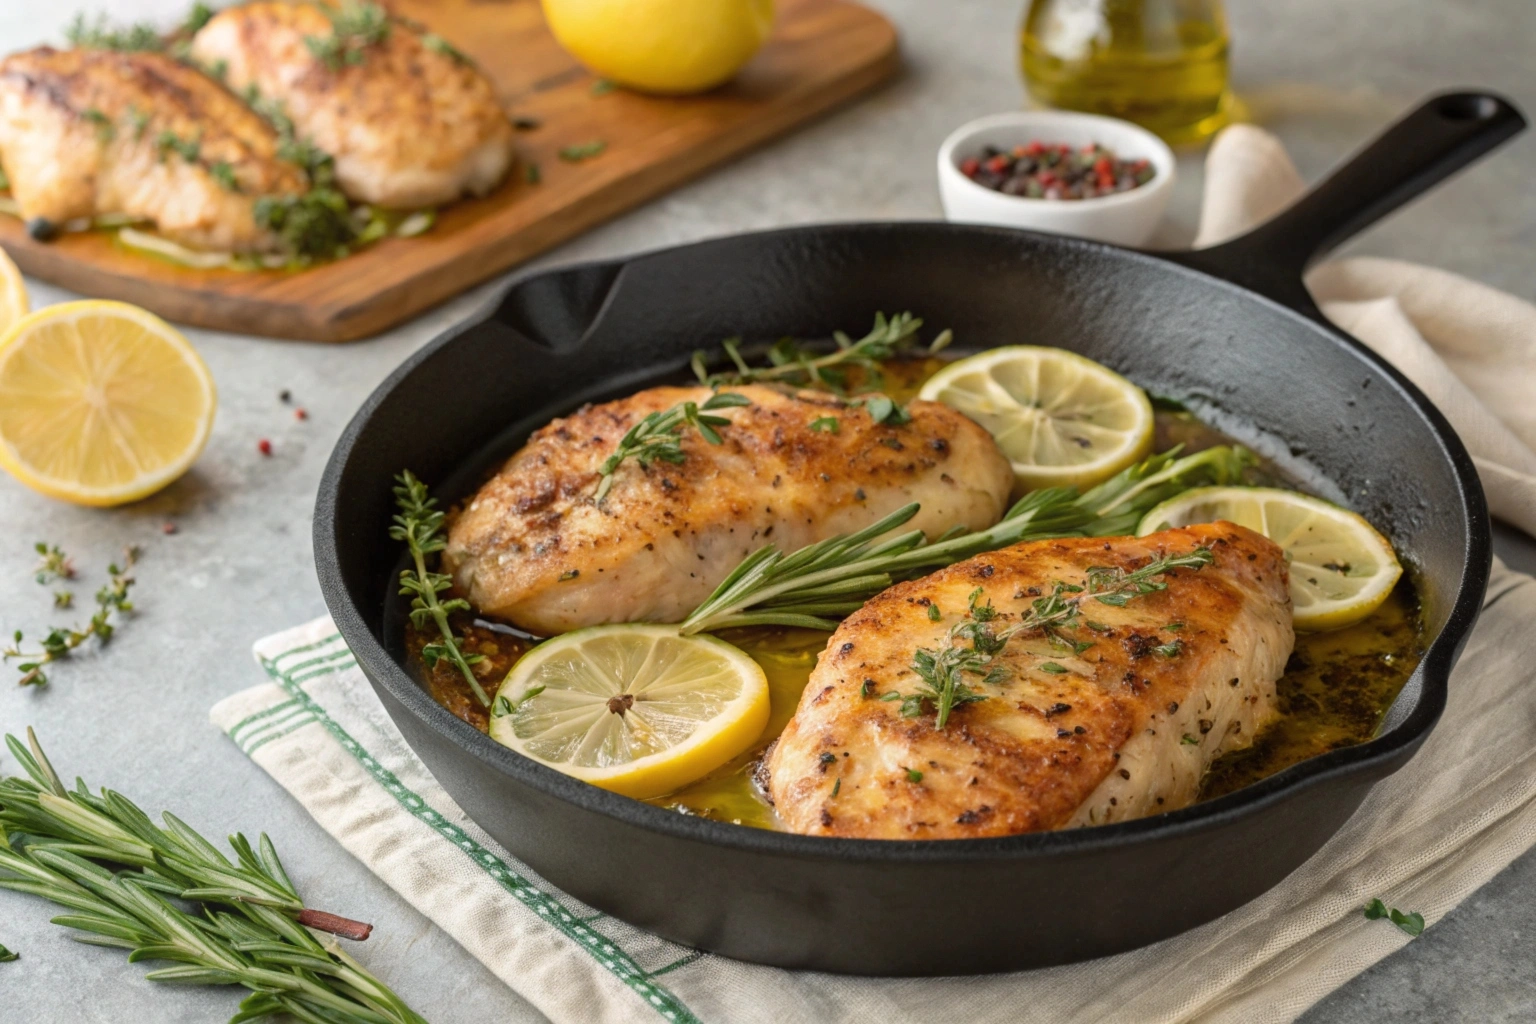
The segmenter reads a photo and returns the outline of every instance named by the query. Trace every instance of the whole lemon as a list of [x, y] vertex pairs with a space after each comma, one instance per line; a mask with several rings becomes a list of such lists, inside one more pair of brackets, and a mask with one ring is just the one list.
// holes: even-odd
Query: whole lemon
[[751, 58], [769, 35], [774, 15], [773, 0], [541, 0], [549, 27], [560, 44], [593, 72], [621, 85], [646, 92], [677, 94], [701, 92], [726, 82]]

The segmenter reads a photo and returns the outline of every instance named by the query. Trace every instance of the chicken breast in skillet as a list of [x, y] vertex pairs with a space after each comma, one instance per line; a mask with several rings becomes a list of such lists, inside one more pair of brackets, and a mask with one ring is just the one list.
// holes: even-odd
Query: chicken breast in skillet
[[298, 135], [334, 158], [336, 176], [343, 193], [355, 200], [399, 209], [444, 204], [466, 194], [483, 195], [503, 180], [513, 161], [512, 130], [485, 75], [436, 37], [424, 35], [417, 27], [387, 16], [379, 5], [352, 1], [328, 5], [258, 1], [226, 9], [211, 19], [192, 40], [191, 55], [205, 65], [223, 67], [226, 81], [239, 92], [253, 87], [263, 99], [277, 102], [294, 123]]
[[[1010, 466], [983, 428], [943, 405], [918, 400], [909, 406], [910, 423], [876, 424], [867, 410], [821, 392], [790, 393], [758, 384], [726, 389], [749, 398], [749, 406], [719, 410], [732, 422], [719, 430], [723, 443], [712, 446], [692, 427], [679, 433], [683, 462], [641, 465], [633, 457], [621, 463], [601, 504], [594, 501], [599, 469], [629, 429], [647, 415], [689, 400], [703, 403], [712, 393], [703, 387], [659, 387], [581, 411], [545, 426], [474, 496], [451, 526], [443, 563], [478, 610], [543, 636], [610, 621], [680, 622], [747, 555], [770, 541], [787, 550], [864, 527], [911, 501], [923, 506], [909, 525], [934, 537], [952, 527], [985, 528], [1000, 519], [1013, 481]], [[813, 422], [835, 417], [836, 429], [812, 429]]]
[[[1108, 823], [1178, 808], [1194, 802], [1204, 770], [1223, 752], [1247, 745], [1275, 712], [1275, 687], [1294, 645], [1286, 565], [1281, 549], [1258, 533], [1219, 522], [1133, 538], [1039, 541], [984, 554], [884, 592], [842, 623], [820, 658], [792, 720], [765, 760], [768, 789], [781, 819], [795, 832], [844, 837], [900, 839], [972, 838]], [[977, 587], [998, 615], [988, 624], [997, 638], [1041, 602], [1077, 601], [1078, 612], [1051, 637], [1038, 629], [1019, 632], [966, 684], [984, 699], [955, 708], [941, 731], [929, 701], [913, 717], [903, 717], [903, 697], [921, 692], [913, 655], [968, 644], [949, 633], [964, 618]], [[1202, 568], [1177, 568], [1156, 578], [1167, 587], [1113, 604], [1091, 597], [1094, 566], [1121, 571], [1096, 574], [1099, 585], [1168, 556], [1187, 555], [1204, 547], [1213, 560]]]
[[269, 251], [278, 247], [275, 235], [257, 225], [252, 206], [258, 195], [301, 193], [308, 185], [299, 166], [277, 158], [278, 138], [268, 123], [215, 81], [195, 69], [157, 53], [41, 47], [0, 60], [0, 159], [24, 219], [42, 217], [57, 223], [111, 213], [152, 222], [163, 235], [196, 247], [237, 252]]

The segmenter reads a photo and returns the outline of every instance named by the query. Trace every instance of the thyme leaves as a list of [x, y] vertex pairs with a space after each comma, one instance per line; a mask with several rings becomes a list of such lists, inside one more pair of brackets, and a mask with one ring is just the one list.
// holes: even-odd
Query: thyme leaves
[[[95, 611], [86, 624], [67, 627], [53, 627], [37, 641], [36, 649], [27, 649], [25, 632], [19, 629], [13, 633], [11, 644], [0, 650], [0, 661], [20, 660], [17, 667], [21, 674], [17, 685], [45, 687], [49, 681], [45, 667], [69, 656], [93, 637], [103, 646], [111, 640], [117, 627], [116, 621], [134, 609], [128, 593], [136, 581], [130, 574], [141, 553], [139, 547], [131, 546], [125, 550], [122, 564], [113, 563], [108, 566], [109, 581], [95, 593]], [[56, 547], [39, 544], [37, 548], [47, 560], [56, 556], [63, 560], [55, 563], [73, 575], [73, 565]], [[73, 604], [73, 594], [67, 591], [54, 594], [55, 608], [66, 608]], [[45, 581], [41, 570], [34, 579]]]
[[651, 413], [633, 426], [621, 439], [616, 449], [599, 467], [599, 482], [593, 494], [593, 501], [600, 504], [612, 488], [614, 474], [623, 462], [632, 458], [644, 469], [658, 461], [680, 465], [686, 457], [681, 445], [681, 434], [686, 427], [695, 427], [707, 443], [718, 446], [723, 440], [715, 428], [729, 425], [730, 419], [707, 414], [714, 410], [751, 405], [750, 400], [739, 393], [718, 392], [701, 404], [691, 401], [682, 402], [668, 409]]
[[348, 0], [339, 7], [323, 6], [319, 8], [331, 22], [331, 33], [327, 37], [304, 36], [304, 44], [311, 54], [331, 71], [341, 71], [344, 67], [360, 65], [365, 61], [368, 48], [382, 44], [388, 40], [392, 27], [388, 13], [382, 6], [363, 0]]
[[1364, 916], [1370, 920], [1386, 919], [1406, 934], [1412, 937], [1420, 936], [1426, 926], [1422, 913], [1416, 912], [1405, 913], [1395, 908], [1390, 908], [1379, 898], [1372, 898], [1363, 909]]
[[389, 532], [391, 539], [406, 542], [413, 565], [400, 573], [400, 595], [411, 596], [410, 619], [417, 628], [425, 628], [428, 622], [436, 623], [441, 639], [424, 645], [421, 654], [429, 670], [434, 669], [439, 661], [446, 660], [456, 667], [483, 707], [490, 707], [492, 702], [476, 677], [472, 666], [484, 660], [483, 655], [464, 652], [461, 639], [454, 634], [449, 619], [451, 612], [470, 610], [469, 602], [461, 598], [440, 599], [451, 588], [452, 578], [447, 574], [429, 571], [426, 558], [443, 550], [447, 544], [442, 529], [445, 516], [420, 480], [407, 470], [401, 472], [393, 489], [398, 510]]

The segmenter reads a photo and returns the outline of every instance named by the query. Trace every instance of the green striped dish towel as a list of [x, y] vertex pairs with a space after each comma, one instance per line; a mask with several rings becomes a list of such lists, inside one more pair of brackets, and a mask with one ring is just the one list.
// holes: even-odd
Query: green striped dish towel
[[[1536, 841], [1536, 636], [1536, 580], [1496, 565], [1481, 621], [1453, 677], [1446, 717], [1410, 765], [1374, 789], [1362, 809], [1324, 850], [1268, 894], [1217, 921], [1152, 947], [1094, 962], [1018, 974], [948, 979], [865, 979], [784, 971], [702, 954], [644, 933], [577, 902], [542, 880], [469, 821], [405, 745], [328, 618], [259, 641], [254, 652], [271, 681], [229, 697], [213, 708], [211, 720], [284, 787], [349, 851], [556, 1024], [635, 1021], [776, 1024], [815, 1022], [1037, 1024], [1285, 1021], [1410, 939], [1384, 920], [1366, 920], [1360, 909], [1373, 896], [1434, 922]], [[450, 1007], [418, 1007], [430, 1020], [450, 1020]]]

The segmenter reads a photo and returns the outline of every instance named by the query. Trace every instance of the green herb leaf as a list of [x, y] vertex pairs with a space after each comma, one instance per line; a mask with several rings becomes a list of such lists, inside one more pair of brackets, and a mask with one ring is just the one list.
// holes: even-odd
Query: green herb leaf
[[531, 161], [527, 161], [524, 166], [524, 175], [525, 181], [529, 184], [538, 184], [542, 181], [540, 166], [535, 162]]
[[593, 494], [594, 502], [600, 504], [611, 490], [615, 471], [628, 459], [633, 458], [644, 469], [658, 461], [679, 464], [686, 460], [686, 456], [681, 446], [681, 433], [689, 426], [693, 426], [708, 444], [717, 445], [724, 442], [715, 428], [728, 425], [731, 421], [727, 417], [705, 415], [708, 411], [751, 405], [747, 396], [732, 392], [717, 392], [702, 404], [686, 401], [667, 409], [649, 414], [631, 428], [620, 440], [615, 450], [598, 468], [599, 482]]
[[1183, 648], [1183, 644], [1181, 640], [1176, 640], [1166, 644], [1156, 646], [1152, 648], [1153, 652], [1161, 656], [1171, 658], [1178, 657], [1182, 652]]
[[1198, 738], [1186, 733], [1181, 736], [1181, 745], [1198, 745], [1200, 741]]
[[123, 28], [112, 27], [103, 13], [88, 21], [84, 13], [80, 11], [65, 31], [65, 36], [72, 47], [83, 48], [106, 49], [123, 52], [146, 51], [163, 51], [167, 42], [153, 26], [145, 23], [136, 23]]
[[809, 425], [809, 429], [814, 432], [825, 432], [838, 435], [840, 426], [838, 418], [833, 416], [824, 416], [811, 421]]
[[921, 782], [924, 776], [924, 772], [914, 769], [909, 768], [905, 769], [908, 780], [913, 783], [917, 783]]
[[589, 90], [591, 95], [596, 97], [605, 95], [613, 91], [616, 87], [615, 83], [606, 79], [598, 79], [592, 85]]
[[939, 607], [936, 603], [930, 603], [927, 610], [927, 616], [930, 621], [937, 622], [942, 619], [942, 613]]
[[1390, 908], [1379, 898], [1373, 898], [1363, 908], [1364, 916], [1368, 919], [1373, 920], [1386, 918], [1408, 936], [1417, 937], [1422, 933], [1426, 925], [1422, 914], [1418, 912], [1405, 913], [1395, 908]]
[[40, 585], [46, 585], [56, 580], [73, 579], [76, 574], [72, 559], [56, 544], [50, 545], [44, 542], [35, 542], [34, 549], [40, 557], [34, 572], [35, 582]]
[[447, 57], [460, 64], [473, 66], [473, 62], [461, 51], [456, 48], [445, 39], [434, 33], [427, 33], [421, 37], [421, 42], [426, 49]]
[[600, 140], [592, 140], [584, 143], [562, 147], [558, 152], [559, 159], [569, 162], [579, 162], [599, 156], [607, 147], [606, 141]]
[[235, 192], [240, 191], [233, 167], [226, 161], [214, 161], [208, 168], [211, 177], [228, 191]]
[[7, 949], [4, 945], [0, 945], [0, 962], [10, 962], [19, 959], [19, 954], [13, 952]]
[[[128, 594], [135, 581], [129, 574], [142, 552], [137, 546], [131, 546], [124, 551], [123, 565], [111, 564], [108, 568], [109, 580], [95, 593], [96, 610], [85, 625], [73, 627], [53, 627], [39, 642], [39, 650], [23, 650], [24, 634], [21, 629], [14, 632], [12, 645], [0, 650], [0, 661], [19, 659], [18, 669], [21, 673], [18, 684], [24, 686], [45, 686], [49, 681], [43, 666], [66, 657], [94, 636], [104, 646], [117, 629], [113, 619], [134, 610]], [[74, 577], [73, 564], [56, 545], [50, 547], [40, 542], [33, 547], [43, 558], [35, 578], [39, 581]], [[55, 595], [55, 607], [69, 607], [73, 602], [73, 593], [65, 591]]]
[[1069, 670], [1057, 663], [1051, 662], [1044, 662], [1039, 667], [1041, 671], [1051, 674], [1066, 674]]
[[388, 13], [382, 6], [363, 0], [346, 0], [339, 7], [323, 6], [318, 7], [331, 22], [331, 34], [325, 37], [305, 36], [303, 41], [310, 53], [331, 71], [339, 71], [348, 66], [363, 64], [368, 47], [380, 45], [388, 39], [392, 28]]
[[1176, 632], [1181, 631], [1185, 628], [1185, 622], [1172, 622], [1161, 628], [1166, 631]]

